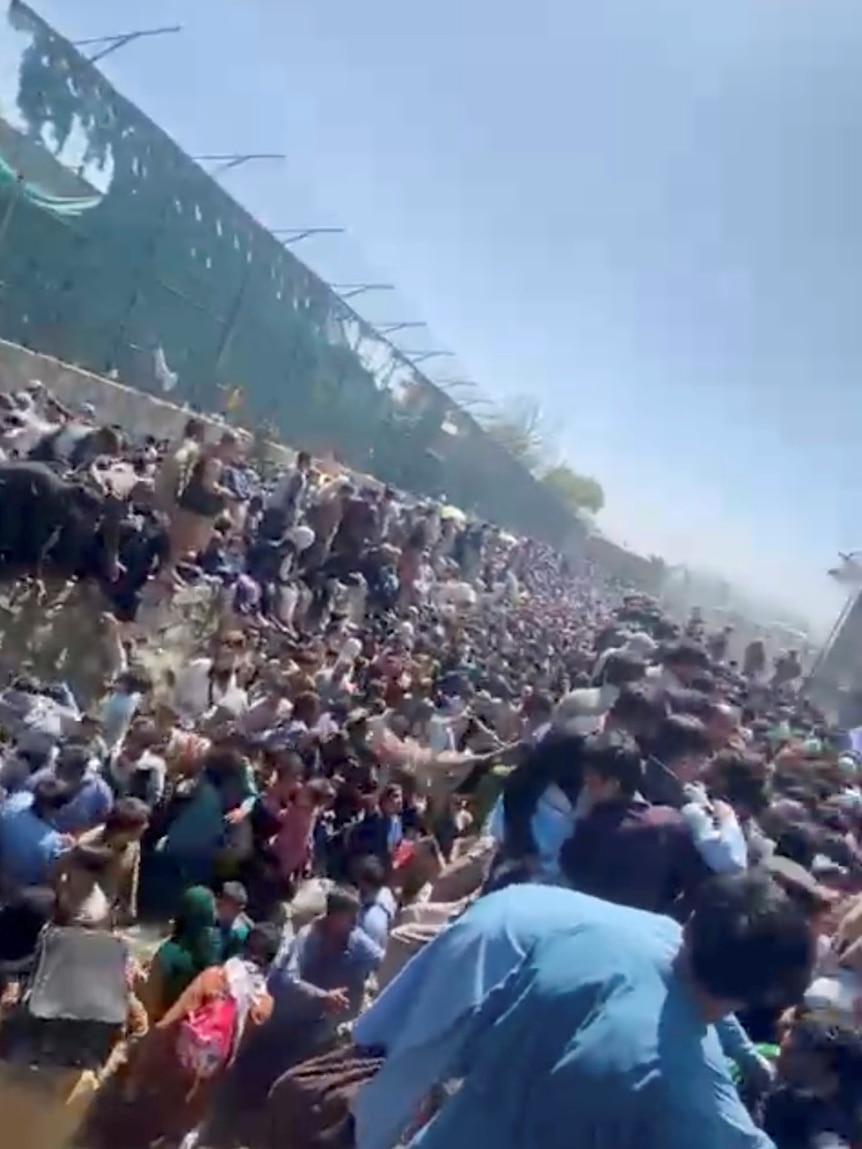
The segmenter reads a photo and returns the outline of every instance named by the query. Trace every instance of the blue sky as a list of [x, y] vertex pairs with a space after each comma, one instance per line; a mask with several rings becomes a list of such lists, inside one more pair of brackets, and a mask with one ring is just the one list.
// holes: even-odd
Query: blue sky
[[332, 276], [394, 281], [399, 297], [368, 302], [372, 318], [425, 318], [437, 345], [458, 351], [458, 367], [496, 397], [531, 394], [543, 405], [572, 464], [599, 477], [608, 495], [602, 523], [618, 539], [723, 572], [821, 619], [833, 613], [840, 596], [823, 574], [839, 550], [862, 546], [862, 472], [855, 447], [862, 434], [862, 78], [862, 9], [857, 0], [604, 0], [470, 0], [415, 3], [393, 0], [151, 0], [140, 15], [120, 16], [110, 0], [37, 0], [36, 9], [68, 35], [84, 37], [142, 24], [183, 23], [183, 36], [130, 47], [104, 64], [110, 78], [192, 152], [277, 151], [286, 161], [226, 175], [224, 183], [269, 225], [344, 224], [347, 239], [320, 239], [304, 250], [311, 263]]

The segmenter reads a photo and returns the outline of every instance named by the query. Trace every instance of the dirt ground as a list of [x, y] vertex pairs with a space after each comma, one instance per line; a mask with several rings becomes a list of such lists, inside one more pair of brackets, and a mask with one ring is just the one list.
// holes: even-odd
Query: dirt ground
[[[68, 683], [82, 708], [92, 706], [121, 666], [120, 640], [129, 637], [129, 629], [121, 627], [104, 609], [104, 603], [97, 588], [83, 584], [54, 584], [41, 589], [20, 584], [0, 589], [0, 686], [22, 673], [29, 673], [44, 681], [63, 681]], [[131, 630], [133, 648], [130, 660], [147, 668], [157, 683], [203, 647], [216, 622], [215, 593], [207, 586], [177, 590], [169, 603], [155, 601], [153, 597], [142, 606], [137, 624]]]

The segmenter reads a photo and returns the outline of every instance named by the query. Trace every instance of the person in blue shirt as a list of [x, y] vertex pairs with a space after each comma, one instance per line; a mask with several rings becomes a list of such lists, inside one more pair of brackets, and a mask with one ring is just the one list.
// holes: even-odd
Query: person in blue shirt
[[382, 949], [386, 947], [392, 922], [397, 912], [397, 906], [394, 894], [386, 884], [384, 868], [375, 856], [357, 858], [352, 864], [352, 876], [359, 893], [361, 905], [357, 923], [358, 927]]
[[112, 756], [118, 752], [132, 724], [134, 718], [146, 693], [151, 689], [151, 683], [148, 677], [140, 671], [127, 671], [117, 677], [109, 693], [99, 706], [99, 719], [101, 731], [108, 753]]
[[412, 1149], [473, 1149], [568, 1149], [578, 1145], [637, 1149], [764, 1149], [772, 1143], [753, 1124], [729, 1076], [725, 1054], [760, 1067], [748, 1041], [727, 1015], [756, 1001], [777, 1009], [802, 997], [814, 960], [813, 938], [802, 914], [768, 876], [749, 872], [714, 877], [704, 884], [685, 930], [669, 919], [554, 887], [515, 886], [483, 898], [412, 959], [353, 1028], [356, 1046], [385, 1048], [385, 1064], [354, 1100], [357, 1149], [393, 1149], [432, 1087], [456, 1078], [462, 1085], [408, 1143]]
[[43, 886], [50, 882], [52, 868], [57, 859], [71, 844], [71, 840], [59, 832], [56, 825], [59, 816], [69, 801], [70, 793], [68, 786], [54, 778], [44, 778], [33, 789], [15, 793], [0, 804], [0, 871], [4, 888], [13, 890], [33, 886]]
[[549, 732], [537, 745], [530, 747], [523, 759], [509, 775], [486, 823], [485, 832], [498, 841], [500, 848], [491, 873], [489, 888], [497, 888], [514, 880], [525, 880], [528, 876], [541, 883], [565, 884], [559, 862], [560, 849], [573, 833], [578, 815], [583, 778], [582, 762], [583, 736], [565, 730]]
[[394, 783], [385, 786], [380, 793], [379, 798], [350, 829], [347, 836], [349, 854], [353, 857], [375, 856], [386, 873], [391, 870], [392, 857], [404, 838], [404, 830], [402, 818], [403, 806], [403, 794], [400, 786]]
[[274, 1080], [293, 1066], [329, 1046], [339, 1025], [354, 1018], [362, 1006], [367, 978], [378, 968], [384, 951], [357, 925], [361, 902], [353, 889], [336, 887], [328, 893], [325, 914], [300, 929], [295, 936], [287, 938], [270, 971], [267, 986], [275, 1004], [271, 1018], [254, 1033], [238, 1056], [232, 1083], [237, 1092], [239, 1106], [246, 1110], [263, 1103]]
[[110, 787], [101, 774], [98, 762], [94, 760], [86, 747], [75, 744], [67, 744], [61, 748], [55, 765], [39, 771], [30, 777], [26, 787], [32, 791], [44, 779], [55, 778], [67, 786], [70, 796], [57, 815], [56, 826], [60, 832], [76, 835], [92, 829], [104, 822], [113, 805], [113, 796]]
[[221, 956], [223, 961], [242, 953], [248, 937], [254, 924], [251, 918], [245, 913], [248, 902], [248, 896], [245, 887], [238, 881], [227, 881], [223, 885], [217, 899], [217, 928], [221, 945]]

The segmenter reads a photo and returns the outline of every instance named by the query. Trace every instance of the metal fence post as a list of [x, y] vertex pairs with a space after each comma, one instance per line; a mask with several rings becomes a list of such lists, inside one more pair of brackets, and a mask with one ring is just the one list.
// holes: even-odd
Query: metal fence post
[[231, 341], [236, 330], [247, 288], [251, 278], [254, 250], [254, 241], [251, 237], [245, 265], [236, 296], [225, 317], [214, 363], [214, 369], [215, 381], [218, 382], [218, 377], [223, 363], [230, 348]]
[[15, 210], [22, 196], [24, 188], [24, 180], [23, 173], [17, 171], [15, 186], [11, 194], [7, 205], [0, 222], [0, 248], [1, 250], [11, 226]]
[[140, 296], [146, 273], [156, 260], [158, 246], [165, 231], [169, 209], [173, 200], [173, 191], [170, 189], [154, 222], [154, 227], [150, 239], [151, 249], [138, 263], [133, 272], [133, 288], [127, 305], [116, 331], [108, 361], [106, 365], [106, 371], [116, 367], [119, 350], [126, 335], [130, 319]]

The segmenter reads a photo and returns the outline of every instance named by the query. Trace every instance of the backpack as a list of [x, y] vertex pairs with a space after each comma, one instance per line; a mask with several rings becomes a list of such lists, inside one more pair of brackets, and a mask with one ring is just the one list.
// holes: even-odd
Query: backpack
[[209, 1001], [183, 1019], [179, 1027], [176, 1050], [179, 1062], [193, 1077], [200, 1079], [211, 1078], [230, 1061], [238, 1024], [238, 1006], [236, 1001], [229, 993]]

